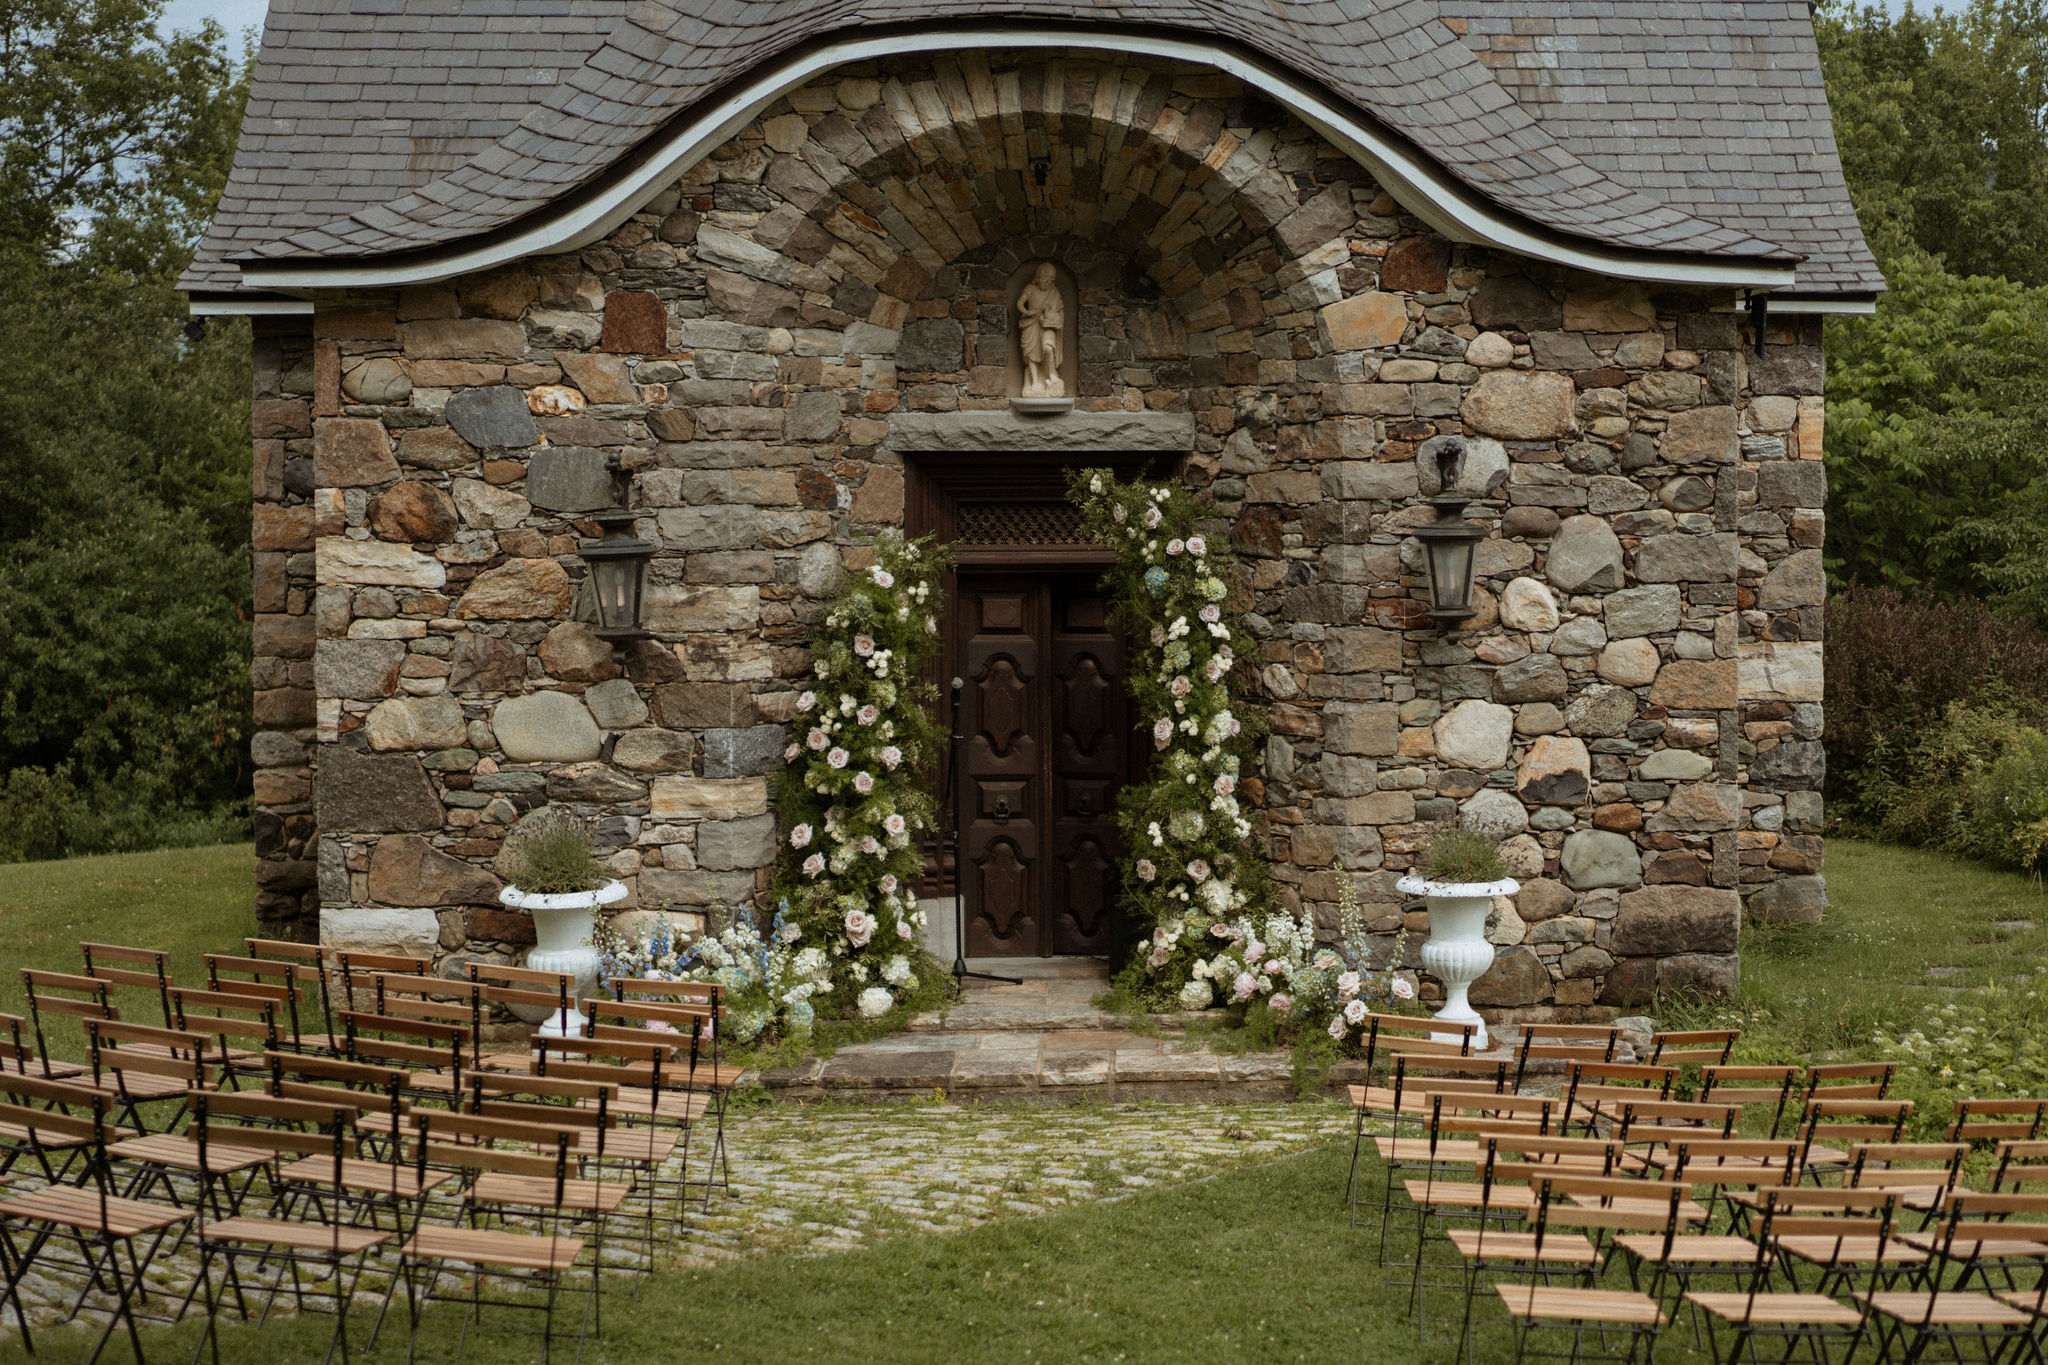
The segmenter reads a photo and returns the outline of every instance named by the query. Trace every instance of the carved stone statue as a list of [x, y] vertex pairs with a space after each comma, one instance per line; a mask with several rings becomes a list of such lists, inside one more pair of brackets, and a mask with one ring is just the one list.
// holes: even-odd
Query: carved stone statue
[[1017, 309], [1020, 352], [1023, 370], [1021, 395], [1026, 398], [1059, 398], [1066, 396], [1061, 372], [1064, 355], [1064, 306], [1053, 264], [1043, 261], [1018, 296]]

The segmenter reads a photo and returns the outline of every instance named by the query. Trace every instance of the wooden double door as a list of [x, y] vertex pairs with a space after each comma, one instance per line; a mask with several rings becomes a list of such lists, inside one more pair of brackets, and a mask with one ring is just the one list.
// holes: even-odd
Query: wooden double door
[[958, 576], [953, 620], [956, 667], [962, 680], [959, 874], [965, 903], [965, 945], [968, 956], [1029, 956], [1106, 953], [1110, 947], [1120, 845], [1114, 821], [1115, 802], [1133, 761], [1121, 635], [1112, 621], [1095, 572], [976, 573], [963, 569]]

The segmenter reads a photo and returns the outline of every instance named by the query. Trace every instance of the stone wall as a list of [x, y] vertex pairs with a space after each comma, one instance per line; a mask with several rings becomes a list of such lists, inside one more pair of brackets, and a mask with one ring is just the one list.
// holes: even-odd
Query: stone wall
[[[1209, 491], [1251, 573], [1243, 591], [1274, 727], [1255, 783], [1289, 899], [1329, 922], [1342, 880], [1353, 879], [1379, 933], [1403, 922], [1394, 882], [1436, 819], [1473, 808], [1516, 829], [1508, 851], [1528, 889], [1494, 919], [1503, 957], [1473, 998], [1499, 1011], [1610, 1009], [1658, 985], [1730, 986], [1740, 914], [1807, 917], [1820, 907], [1821, 358], [1816, 324], [1776, 323], [1759, 358], [1726, 292], [1657, 291], [1445, 242], [1408, 216], [1357, 165], [1278, 109], [1211, 71], [1075, 56], [1013, 65], [966, 59], [916, 71], [849, 67], [782, 100], [598, 245], [472, 277], [320, 307], [312, 379], [336, 375], [339, 402], [312, 412], [322, 932], [333, 940], [448, 953], [516, 951], [518, 926], [492, 909], [487, 860], [523, 812], [550, 801], [593, 815], [636, 904], [702, 907], [758, 891], [776, 849], [771, 793], [810, 620], [864, 539], [903, 518], [902, 454], [915, 421], [1006, 406], [1006, 285], [1022, 261], [1057, 257], [1078, 281], [1081, 411], [1180, 414], [1196, 431], [1183, 477]], [[619, 669], [591, 632], [577, 545], [605, 497], [605, 460], [620, 460], [663, 552], [651, 570], [647, 642]], [[1429, 518], [1437, 437], [1467, 437], [1471, 514], [1494, 527], [1479, 553], [1481, 616], [1456, 636], [1427, 628], [1414, 527]]]

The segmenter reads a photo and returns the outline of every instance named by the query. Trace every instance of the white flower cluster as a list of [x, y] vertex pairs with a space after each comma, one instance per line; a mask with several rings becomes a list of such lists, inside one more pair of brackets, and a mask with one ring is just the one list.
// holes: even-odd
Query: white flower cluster
[[1155, 932], [1155, 956], [1179, 938], [1199, 943], [1206, 922], [1206, 934], [1214, 950], [1196, 958], [1179, 998], [1186, 1009], [1203, 1009], [1215, 1004], [1242, 1005], [1263, 998], [1270, 1007], [1283, 1014], [1293, 1007], [1289, 991], [1296, 973], [1305, 966], [1313, 946], [1313, 929], [1286, 914], [1278, 913], [1259, 919], [1247, 916], [1210, 922], [1195, 918], [1161, 925]]
[[808, 1033], [816, 1019], [813, 998], [831, 991], [831, 963], [826, 951], [816, 946], [798, 946], [803, 929], [780, 913], [765, 940], [750, 914], [739, 914], [719, 932], [687, 941], [665, 912], [631, 934], [605, 929], [592, 938], [601, 955], [602, 975], [716, 984], [724, 989], [728, 1032], [739, 1042], [750, 1041], [778, 1020], [785, 1032]]

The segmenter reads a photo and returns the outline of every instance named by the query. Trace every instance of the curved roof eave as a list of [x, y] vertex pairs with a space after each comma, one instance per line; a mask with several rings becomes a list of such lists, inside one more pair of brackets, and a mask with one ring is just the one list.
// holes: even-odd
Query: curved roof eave
[[573, 250], [602, 239], [662, 188], [745, 126], [774, 100], [826, 71], [848, 63], [918, 52], [956, 51], [965, 48], [1102, 50], [1203, 64], [1236, 76], [1288, 109], [1367, 168], [1409, 211], [1451, 240], [1480, 244], [1578, 269], [1650, 283], [1768, 289], [1792, 285], [1799, 256], [1771, 243], [1751, 238], [1743, 254], [1713, 255], [1616, 247], [1561, 233], [1483, 200], [1434, 161], [1310, 82], [1248, 56], [1223, 40], [1162, 33], [1062, 29], [1047, 25], [976, 24], [881, 35], [849, 30], [737, 79], [651, 140], [615, 172], [551, 213], [482, 237], [401, 255], [343, 258], [245, 258], [237, 262], [248, 288], [286, 291], [403, 286], [450, 278], [532, 256]]

